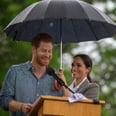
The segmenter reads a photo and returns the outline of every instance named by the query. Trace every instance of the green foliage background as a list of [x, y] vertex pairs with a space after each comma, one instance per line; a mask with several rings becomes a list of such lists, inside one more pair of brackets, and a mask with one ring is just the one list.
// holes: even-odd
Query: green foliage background
[[[6, 36], [3, 31], [4, 27], [22, 10], [29, 5], [33, 3], [39, 1], [37, 0], [1, 0], [0, 5], [0, 89], [2, 86], [3, 80], [7, 71], [9, 67], [13, 64], [21, 63], [31, 59], [31, 46], [29, 42], [18, 42], [14, 41], [10, 38], [6, 37]], [[90, 57], [92, 53], [97, 52], [98, 57], [94, 58], [93, 57], [94, 65], [92, 75], [94, 79], [100, 86], [101, 91], [100, 92], [100, 100], [105, 100], [106, 102], [107, 103], [103, 106], [102, 115], [103, 116], [115, 116], [116, 114], [116, 91], [116, 70], [115, 72], [116, 64], [116, 46], [113, 46], [108, 43], [100, 42], [94, 42], [95, 48], [89, 53]], [[59, 54], [60, 50], [59, 49], [59, 45], [57, 45], [54, 50], [53, 53], [53, 57], [52, 61], [50, 65], [57, 69], [58, 70], [60, 66], [59, 63]], [[77, 52], [80, 45], [76, 44], [65, 44], [67, 45], [63, 45], [63, 54], [68, 54], [71, 58], [74, 53], [72, 52], [74, 48], [77, 48]], [[116, 0], [111, 0], [115, 6], [111, 9], [106, 8], [105, 6], [105, 11], [112, 19], [112, 20], [116, 21]], [[63, 64], [64, 70], [68, 84], [72, 81], [70, 72], [70, 68], [65, 64]], [[85, 1], [92, 4], [96, 2], [105, 4], [110, 0], [83, 0]], [[9, 113], [4, 111], [0, 108], [0, 116], [9, 116]], [[113, 39], [115, 43], [116, 42], [116, 38], [114, 37]], [[87, 49], [86, 46], [86, 42], [85, 44], [85, 48], [82, 49]], [[98, 58], [99, 56], [99, 60], [97, 60]]]

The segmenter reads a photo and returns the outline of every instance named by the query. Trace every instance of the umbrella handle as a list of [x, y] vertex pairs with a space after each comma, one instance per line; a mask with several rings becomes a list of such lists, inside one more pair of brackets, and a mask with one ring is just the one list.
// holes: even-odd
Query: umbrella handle
[[54, 82], [54, 87], [58, 92], [61, 88], [61, 84], [60, 86], [57, 82], [57, 80], [54, 80], [53, 84]]

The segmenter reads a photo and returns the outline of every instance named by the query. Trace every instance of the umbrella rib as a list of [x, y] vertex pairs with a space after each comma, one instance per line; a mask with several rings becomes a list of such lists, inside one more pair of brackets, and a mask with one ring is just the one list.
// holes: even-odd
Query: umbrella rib
[[97, 39], [97, 37], [95, 32], [94, 31], [93, 27], [92, 27], [90, 22], [86, 20], [84, 21], [90, 26], [90, 30], [93, 32], [93, 36], [94, 34], [96, 41]]
[[[32, 10], [33, 8], [34, 10], [34, 7], [39, 3], [35, 2], [37, 3], [34, 3], [30, 6], [29, 6], [22, 11], [19, 15], [23, 15], [21, 14], [25, 13], [25, 17], [22, 21], [22, 22], [27, 18], [29, 14]], [[27, 13], [27, 11], [28, 11], [28, 12]], [[16, 18], [17, 18], [17, 17], [16, 16]]]
[[[86, 20], [86, 21], [90, 27], [90, 28], [93, 33], [95, 37], [96, 41], [100, 39], [97, 37], [93, 27], [92, 27], [90, 22]], [[103, 21], [101, 24], [105, 31], [110, 35], [110, 33], [107, 29], [103, 23]], [[104, 37], [106, 37], [105, 35]], [[108, 36], [107, 35], [107, 37], [108, 37]]]
[[[78, 36], [76, 32], [76, 28], [74, 28], [74, 24], [73, 19], [70, 19], [72, 23], [74, 32], [75, 33], [75, 37], [79, 38], [78, 37]], [[77, 40], [78, 42], [78, 39]]]
[[89, 18], [89, 17], [85, 11], [84, 10], [82, 5], [80, 4], [84, 2], [80, 1], [75, 1], [79, 3], [81, 10], [82, 12], [83, 10], [84, 16], [85, 14], [88, 20]]

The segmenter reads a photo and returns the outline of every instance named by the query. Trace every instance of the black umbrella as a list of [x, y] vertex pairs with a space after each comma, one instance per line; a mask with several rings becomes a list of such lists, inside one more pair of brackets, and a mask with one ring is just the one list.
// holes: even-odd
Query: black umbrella
[[98, 40], [102, 38], [109, 37], [113, 36], [116, 32], [116, 24], [113, 23], [111, 19], [102, 12], [91, 5], [81, 1], [77, 0], [42, 0], [44, 1], [34, 3], [25, 9], [18, 15], [14, 19], [5, 29], [6, 34], [11, 37], [17, 40], [29, 41], [38, 33], [42, 32], [46, 32], [50, 34], [54, 37], [56, 43], [57, 43], [61, 42], [61, 38], [63, 43], [72, 42], [91, 41]]
[[62, 42], [64, 43], [73, 42], [92, 41], [98, 40], [106, 37], [110, 37], [116, 34], [116, 25], [109, 17], [99, 10], [91, 5], [81, 1], [77, 0], [42, 0], [44, 1], [34, 3], [25, 9], [18, 15], [9, 24], [4, 30], [8, 36], [20, 41], [31, 41], [32, 38], [37, 34], [43, 32], [45, 32], [53, 36], [55, 42], [58, 43]]

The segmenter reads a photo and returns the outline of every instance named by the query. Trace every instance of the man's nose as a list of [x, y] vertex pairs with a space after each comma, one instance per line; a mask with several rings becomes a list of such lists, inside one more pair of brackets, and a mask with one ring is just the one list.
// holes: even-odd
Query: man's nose
[[50, 54], [47, 50], [45, 54], [48, 58], [50, 55]]

